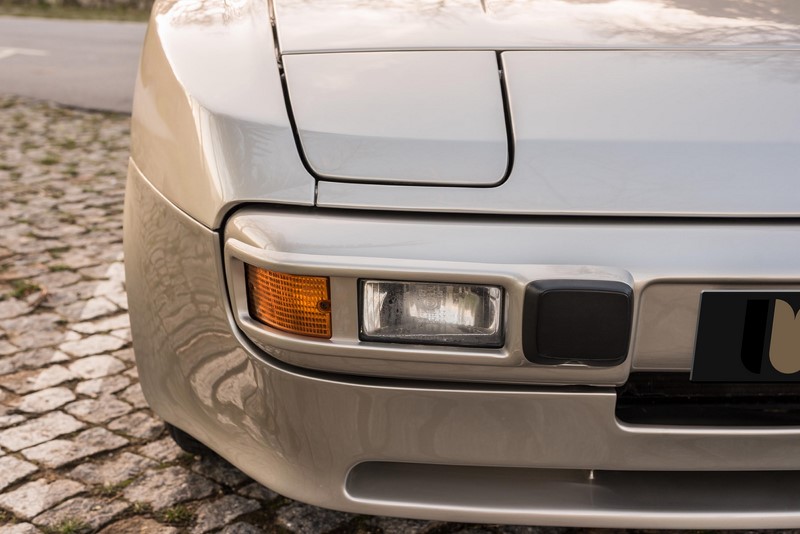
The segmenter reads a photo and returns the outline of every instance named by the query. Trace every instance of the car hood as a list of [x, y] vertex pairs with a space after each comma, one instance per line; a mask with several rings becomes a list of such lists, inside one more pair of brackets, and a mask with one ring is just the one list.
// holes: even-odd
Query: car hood
[[275, 12], [289, 103], [301, 150], [309, 170], [319, 179], [317, 204], [332, 207], [531, 214], [699, 216], [797, 216], [800, 209], [800, 107], [800, 2], [775, 0], [752, 3], [723, 0], [559, 0], [412, 1], [275, 0]]
[[800, 3], [795, 0], [761, 0], [754, 2], [734, 0], [362, 0], [273, 0], [281, 53], [380, 50], [483, 49], [491, 50], [589, 48], [672, 48], [691, 49], [703, 47], [799, 49], [800, 45]]

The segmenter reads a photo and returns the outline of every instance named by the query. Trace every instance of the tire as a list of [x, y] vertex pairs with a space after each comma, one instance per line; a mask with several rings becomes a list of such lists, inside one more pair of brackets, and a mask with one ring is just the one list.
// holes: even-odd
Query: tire
[[199, 441], [187, 433], [172, 425], [167, 422], [167, 427], [172, 438], [179, 447], [184, 451], [193, 455], [206, 456], [214, 455], [213, 451]]

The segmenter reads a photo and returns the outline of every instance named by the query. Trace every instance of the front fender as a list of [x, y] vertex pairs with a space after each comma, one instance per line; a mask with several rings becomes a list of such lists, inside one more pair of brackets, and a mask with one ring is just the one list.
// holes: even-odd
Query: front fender
[[217, 3], [216, 10], [192, 0], [163, 0], [155, 3], [145, 41], [135, 90], [132, 124], [132, 158], [147, 179], [167, 198], [197, 221], [216, 230], [232, 205], [242, 202], [259, 201], [300, 205], [314, 205], [315, 180], [305, 169], [298, 153], [286, 107], [267, 2], [257, 0]]

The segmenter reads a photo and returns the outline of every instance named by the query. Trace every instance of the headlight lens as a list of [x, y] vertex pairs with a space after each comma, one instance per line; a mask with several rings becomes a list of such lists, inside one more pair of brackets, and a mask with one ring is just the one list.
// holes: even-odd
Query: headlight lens
[[361, 282], [362, 305], [360, 340], [371, 341], [482, 347], [499, 347], [503, 345], [502, 313], [503, 309], [503, 288], [494, 286], [442, 283], [365, 280]]

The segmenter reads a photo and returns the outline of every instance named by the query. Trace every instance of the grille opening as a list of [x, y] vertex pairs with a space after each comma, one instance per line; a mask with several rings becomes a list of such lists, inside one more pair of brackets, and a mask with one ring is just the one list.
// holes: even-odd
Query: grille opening
[[800, 471], [771, 472], [767, 471], [628, 471], [427, 464], [371, 461], [358, 464], [347, 474], [346, 489], [349, 498], [355, 501], [378, 503], [391, 513], [436, 508], [464, 519], [467, 514], [485, 521], [511, 520], [533, 525], [556, 525], [567, 523], [573, 526], [645, 528], [730, 528], [733, 524], [745, 529], [758, 525], [768, 528], [797, 524], [797, 496], [800, 491]]
[[617, 388], [616, 418], [622, 422], [634, 424], [701, 426], [752, 426], [759, 427], [782, 426], [800, 426], [800, 383], [777, 383], [769, 384], [747, 383], [698, 383], [689, 381], [689, 373], [671, 372], [644, 372], [631, 374], [626, 384]]

